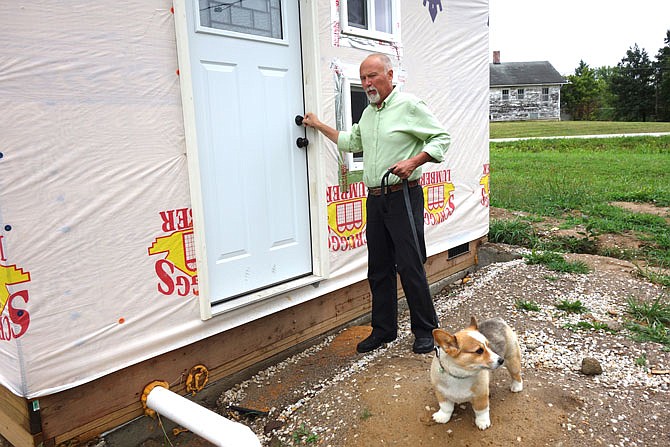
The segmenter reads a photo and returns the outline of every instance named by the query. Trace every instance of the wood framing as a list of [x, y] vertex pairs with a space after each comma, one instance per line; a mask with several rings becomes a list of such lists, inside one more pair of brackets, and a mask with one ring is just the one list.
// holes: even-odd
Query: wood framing
[[42, 441], [41, 428], [38, 420], [39, 412], [32, 410], [32, 402], [23, 398], [16, 396], [5, 388], [0, 386], [0, 431], [9, 442], [16, 446], [30, 446], [39, 445]]
[[[41, 430], [31, 432], [29, 407], [34, 404], [0, 387], [0, 423], [10, 442], [18, 446], [38, 446], [44, 439], [44, 445], [53, 446], [72, 440], [85, 441], [144, 414], [140, 398], [145, 385], [155, 380], [167, 380], [172, 391], [185, 395], [185, 379], [192, 365], [203, 364], [208, 368], [210, 383], [230, 376], [302, 343], [342, 326], [369, 312], [371, 304], [368, 281], [362, 281], [279, 313], [244, 325], [143, 362], [75, 388], [38, 399]], [[485, 238], [470, 242], [468, 252], [448, 260], [448, 251], [433, 256], [425, 263], [429, 282], [434, 283], [475, 265], [477, 261], [477, 249]]]

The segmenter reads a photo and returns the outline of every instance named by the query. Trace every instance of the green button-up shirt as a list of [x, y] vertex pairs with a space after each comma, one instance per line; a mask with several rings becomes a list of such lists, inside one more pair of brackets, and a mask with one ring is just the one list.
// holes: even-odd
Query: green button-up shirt
[[[442, 162], [452, 139], [424, 102], [413, 95], [394, 89], [383, 102], [380, 108], [371, 104], [364, 110], [358, 124], [353, 125], [351, 131], [340, 131], [337, 143], [339, 149], [349, 152], [364, 152], [363, 182], [369, 187], [379, 187], [383, 176], [389, 168], [399, 161], [408, 159], [425, 151], [437, 162]], [[408, 179], [417, 181], [421, 176], [421, 168], [417, 168]], [[398, 177], [392, 175], [389, 179], [390, 184], [402, 182]]]

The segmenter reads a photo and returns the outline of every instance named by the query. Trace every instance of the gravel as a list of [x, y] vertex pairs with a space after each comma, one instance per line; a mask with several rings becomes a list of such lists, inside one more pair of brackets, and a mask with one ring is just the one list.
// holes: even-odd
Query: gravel
[[[580, 259], [595, 267], [591, 273], [583, 275], [554, 273], [539, 265], [528, 265], [520, 258], [526, 251], [513, 247], [503, 247], [519, 259], [486, 266], [457, 284], [447, 287], [434, 297], [438, 316], [446, 329], [455, 331], [467, 325], [471, 314], [481, 319], [500, 314], [517, 331], [523, 354], [523, 366], [526, 383], [537, 384], [527, 390], [525, 406], [533, 403], [556, 412], [557, 433], [536, 445], [592, 445], [635, 446], [670, 445], [668, 406], [670, 402], [670, 355], [660, 344], [633, 342], [624, 326], [631, 318], [626, 312], [628, 299], [650, 301], [665, 293], [661, 288], [634, 276], [632, 265], [584, 254]], [[251, 427], [266, 446], [310, 445], [339, 446], [369, 445], [363, 427], [370, 433], [367, 419], [364, 394], [376, 393], [379, 386], [387, 386], [389, 399], [402, 400], [402, 392], [412, 385], [411, 397], [421, 400], [424, 414], [414, 436], [418, 440], [426, 431], [438, 430], [458, 445], [476, 442], [477, 431], [461, 434], [448, 425], [436, 427], [425, 417], [437, 408], [427, 380], [430, 357], [407, 354], [412, 342], [407, 311], [400, 316], [399, 340], [365, 355], [351, 355], [318, 368], [318, 373], [302, 375], [315, 356], [322, 355], [340, 334], [331, 335], [305, 351], [268, 368], [223, 393], [218, 402], [223, 414], [228, 405], [250, 406], [266, 393], [265, 388], [287, 381], [287, 390], [275, 399], [266, 418], [239, 417]], [[392, 404], [375, 411], [385, 415], [384, 432], [397, 441], [389, 445], [413, 445], [400, 440], [411, 428], [406, 425], [397, 428]], [[588, 310], [584, 313], [571, 313], [557, 309], [556, 303], [580, 301]], [[579, 329], [568, 329], [581, 322], [605, 324], [614, 331]], [[584, 358], [601, 365], [602, 373], [582, 373]], [[538, 311], [522, 311], [515, 306], [519, 300], [531, 301], [539, 307]], [[499, 433], [485, 445], [507, 445], [506, 434]], [[551, 403], [558, 390], [566, 395], [562, 405]], [[529, 415], [545, 410], [528, 407]], [[300, 376], [299, 383], [288, 383], [296, 374]], [[511, 440], [522, 439], [513, 432]], [[402, 417], [403, 409], [399, 407], [397, 417]], [[471, 417], [463, 411], [462, 419]]]

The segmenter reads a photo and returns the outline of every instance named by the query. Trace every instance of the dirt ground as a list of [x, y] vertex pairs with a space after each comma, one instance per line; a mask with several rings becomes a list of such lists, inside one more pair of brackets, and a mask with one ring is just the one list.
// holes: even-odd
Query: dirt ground
[[[452, 420], [445, 424], [434, 423], [431, 416], [438, 408], [428, 375], [433, 354], [413, 354], [407, 309], [401, 311], [399, 339], [369, 354], [356, 354], [355, 345], [369, 334], [370, 327], [362, 322], [316, 341], [314, 345], [231, 386], [210, 402], [211, 408], [252, 428], [265, 447], [309, 445], [334, 447], [415, 446], [670, 446], [670, 353], [659, 344], [633, 341], [624, 326], [630, 319], [626, 304], [629, 299], [649, 302], [659, 297], [668, 298], [668, 292], [638, 276], [634, 264], [615, 259], [589, 255], [569, 255], [573, 259], [583, 260], [594, 270], [584, 275], [558, 273], [523, 262], [523, 248], [487, 243], [480, 251], [480, 268], [463, 279], [437, 290], [434, 299], [441, 325], [451, 332], [466, 326], [472, 315], [480, 319], [501, 315], [517, 332], [522, 349], [524, 388], [521, 393], [511, 393], [509, 376], [503, 367], [491, 373], [491, 427], [483, 432], [475, 426], [471, 404], [457, 405]], [[114, 431], [87, 445], [99, 447], [209, 446], [213, 445], [188, 431], [173, 433], [174, 424], [163, 418], [164, 427], [148, 417], [135, 422], [134, 433], [127, 428]], [[569, 314], [556, 308], [556, 302], [580, 300], [589, 310], [584, 314]], [[577, 330], [566, 327], [583, 321], [607, 324], [611, 331]], [[582, 372], [582, 360], [587, 357], [596, 359], [603, 372], [591, 376]], [[519, 300], [536, 302], [540, 311], [523, 311], [515, 306]], [[632, 235], [606, 239], [603, 243], [630, 244]], [[557, 231], [558, 222], [543, 222], [539, 231]], [[491, 218], [511, 218], [515, 214], [493, 209]], [[670, 210], [654, 208], [649, 210], [670, 219]]]
[[[629, 298], [649, 301], [668, 293], [636, 275], [635, 265], [615, 259], [588, 255], [571, 255], [572, 259], [584, 260], [594, 270], [586, 275], [555, 274], [540, 266], [526, 266], [517, 248], [490, 244], [488, 256], [506, 262], [492, 264], [436, 294], [435, 302], [443, 327], [454, 331], [466, 326], [471, 314], [480, 319], [498, 315], [506, 319], [519, 334], [524, 358], [524, 391], [511, 394], [509, 376], [503, 367], [491, 374], [491, 427], [483, 432], [476, 428], [470, 404], [459, 405], [448, 424], [435, 424], [430, 416], [438, 408], [428, 376], [433, 354], [412, 354], [407, 311], [401, 316], [401, 337], [381, 350], [363, 355], [355, 353], [355, 345], [370, 332], [367, 326], [352, 326], [304, 353], [265, 371], [220, 397], [218, 410], [251, 425], [268, 446], [314, 445], [333, 446], [506, 446], [513, 445], [536, 446], [670, 446], [670, 354], [657, 344], [633, 342], [623, 326], [627, 320], [626, 303]], [[564, 325], [579, 320], [604, 322], [618, 332], [569, 330]], [[590, 309], [587, 314], [567, 316], [555, 308], [556, 302], [580, 300]], [[599, 243], [626, 248], [636, 246], [633, 234], [606, 237]], [[617, 204], [637, 212], [654, 213], [670, 219], [669, 209], [633, 204]], [[584, 357], [597, 358], [604, 372], [589, 376], [580, 371]], [[267, 416], [246, 416], [225, 410], [232, 404], [247, 408], [270, 410]], [[518, 300], [534, 301], [543, 309], [539, 312], [526, 312], [515, 308]], [[558, 222], [538, 223], [538, 231], [557, 231]], [[508, 218], [514, 216], [502, 210], [492, 210], [491, 218]]]
[[[564, 274], [548, 271], [544, 266], [528, 266], [523, 260], [524, 249], [496, 244], [485, 244], [480, 253], [481, 268], [466, 278], [437, 291], [434, 300], [442, 326], [453, 332], [467, 325], [471, 315], [480, 319], [501, 315], [516, 330], [522, 347], [524, 391], [511, 393], [509, 376], [504, 368], [494, 371], [491, 382], [491, 428], [481, 432], [475, 425], [471, 404], [457, 405], [452, 420], [445, 424], [434, 423], [430, 415], [438, 409], [428, 376], [433, 354], [412, 354], [407, 310], [401, 313], [399, 339], [369, 354], [356, 354], [355, 345], [369, 334], [369, 325], [352, 326], [323, 339], [315, 345], [244, 380], [222, 393], [217, 402], [217, 411], [250, 426], [267, 447], [308, 445], [337, 447], [396, 446], [649, 446], [670, 446], [670, 353], [659, 344], [633, 341], [624, 326], [630, 319], [626, 304], [629, 299], [650, 302], [660, 296], [667, 300], [668, 292], [638, 276], [634, 264], [612, 258], [589, 255], [568, 255], [587, 263], [593, 270], [587, 275]], [[599, 242], [614, 247], [634, 247], [638, 242], [633, 234], [603, 237]], [[556, 302], [580, 300], [589, 310], [584, 314], [570, 314], [556, 309]], [[186, 432], [170, 439], [172, 445], [205, 446], [210, 444]], [[658, 214], [670, 219], [670, 210], [633, 204], [618, 204], [634, 211]], [[582, 372], [582, 361], [587, 357], [596, 359], [603, 372], [592, 376]], [[581, 322], [606, 324], [613, 331], [577, 330], [566, 327]], [[537, 222], [538, 232], [559, 232], [559, 222]], [[522, 311], [515, 306], [519, 300], [535, 302], [540, 311]], [[518, 215], [493, 208], [491, 218], [512, 218]], [[166, 445], [165, 438], [144, 441], [142, 447]]]

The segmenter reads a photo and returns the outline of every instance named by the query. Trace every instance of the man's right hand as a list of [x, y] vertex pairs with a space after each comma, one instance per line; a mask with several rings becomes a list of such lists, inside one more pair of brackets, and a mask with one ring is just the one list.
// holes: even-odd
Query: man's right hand
[[339, 131], [321, 122], [315, 114], [311, 112], [307, 112], [304, 116], [302, 122], [304, 127], [311, 127], [318, 130], [322, 133], [330, 140], [335, 143], [337, 143]]
[[309, 127], [317, 128], [318, 130], [318, 124], [322, 124], [318, 118], [315, 114], [311, 112], [307, 112], [304, 116], [302, 122], [304, 126]]

